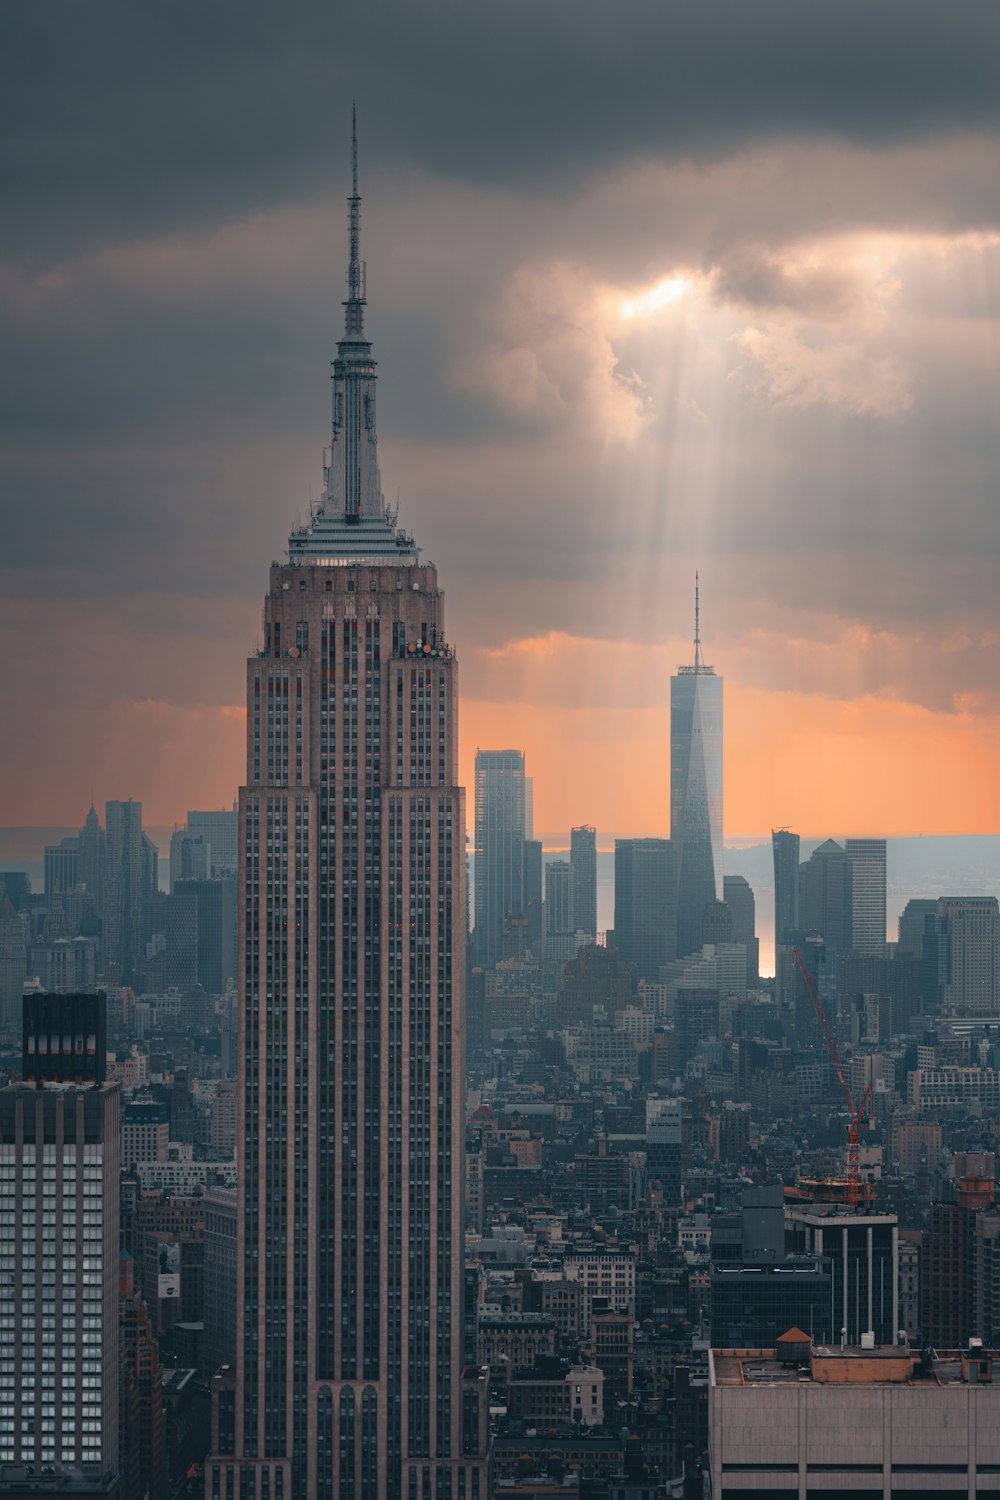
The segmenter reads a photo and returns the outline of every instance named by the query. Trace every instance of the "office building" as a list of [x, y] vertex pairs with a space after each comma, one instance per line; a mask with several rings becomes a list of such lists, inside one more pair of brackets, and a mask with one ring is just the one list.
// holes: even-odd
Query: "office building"
[[849, 867], [851, 926], [851, 947], [854, 952], [880, 957], [886, 953], [886, 840], [850, 838], [845, 841], [845, 851]]
[[[82, 997], [86, 1014], [74, 1015], [69, 996], [60, 996], [61, 1034], [69, 1037], [52, 1064], [61, 1081], [49, 1082], [48, 1056], [41, 1051], [41, 1038], [50, 1039], [51, 997], [33, 997], [44, 1004], [41, 1010], [26, 1009], [25, 1073], [36, 1080], [0, 1089], [0, 1294], [6, 1300], [0, 1338], [0, 1465], [24, 1465], [38, 1475], [43, 1468], [70, 1481], [75, 1473], [85, 1477], [99, 1494], [116, 1494], [118, 1464], [120, 1084], [104, 1082], [104, 1055], [86, 1051], [94, 1035], [93, 996]], [[66, 1056], [82, 1057], [82, 1085], [63, 1081]]]
[[162, 1101], [148, 1096], [134, 1096], [125, 1104], [122, 1122], [122, 1162], [125, 1170], [130, 1170], [140, 1164], [167, 1161], [170, 1131], [167, 1107]]
[[234, 1188], [214, 1185], [206, 1189], [204, 1203], [204, 1307], [205, 1335], [203, 1353], [203, 1377], [208, 1381], [223, 1365], [235, 1365], [237, 1346], [237, 1194]]
[[9, 899], [15, 912], [21, 913], [25, 911], [28, 905], [31, 894], [31, 881], [29, 875], [22, 871], [0, 871], [0, 894], [5, 893]]
[[[323, 493], [308, 523], [290, 535], [287, 562], [272, 564], [260, 650], [247, 661], [247, 780], [239, 799], [240, 859], [241, 1143], [237, 1215], [237, 1350], [234, 1376], [217, 1382], [214, 1449], [205, 1466], [208, 1496], [297, 1500], [401, 1500], [405, 1496], [485, 1500], [485, 1414], [478, 1371], [463, 1380], [463, 1255], [465, 804], [457, 779], [457, 673], [437, 577], [382, 496], [377, 458], [375, 362], [364, 329], [365, 292], [355, 177], [345, 328], [333, 367], [333, 423]], [[495, 959], [507, 909], [523, 904], [523, 756], [513, 751], [503, 769], [481, 754], [477, 787], [477, 932]]]
[[51, 906], [52, 898], [74, 889], [78, 882], [79, 850], [79, 839], [74, 837], [65, 837], [56, 845], [44, 846], [44, 886], [45, 894]]
[[675, 1064], [677, 1071], [682, 1073], [690, 1060], [695, 1056], [700, 1042], [719, 1037], [719, 1010], [720, 996], [718, 990], [706, 988], [681, 988], [676, 991], [674, 1006], [674, 1024]]
[[713, 1500], [750, 1500], [750, 1496], [795, 1496], [826, 1500], [849, 1493], [856, 1500], [898, 1500], [902, 1497], [984, 1496], [1000, 1493], [1000, 1381], [994, 1383], [993, 1358], [986, 1350], [921, 1351], [866, 1341], [866, 1347], [812, 1344], [806, 1330], [794, 1329], [773, 1348], [713, 1348], [709, 1353], [709, 1451]]
[[836, 960], [837, 1014], [845, 1014], [858, 996], [874, 996], [878, 999], [881, 1034], [886, 1037], [900, 1034], [908, 1030], [912, 1016], [919, 1011], [922, 986], [922, 962], [910, 953], [897, 951], [891, 958], [867, 954], [841, 953]]
[[160, 897], [163, 914], [162, 921], [165, 944], [164, 953], [164, 982], [166, 988], [186, 992], [198, 984], [198, 958], [199, 938], [198, 903], [193, 895], [174, 894]]
[[783, 1187], [779, 1185], [745, 1189], [739, 1213], [717, 1214], [712, 1222], [710, 1296], [712, 1342], [721, 1347], [768, 1347], [790, 1328], [798, 1326], [816, 1340], [829, 1340], [840, 1333], [832, 1326], [831, 1263], [823, 1256], [787, 1253]]
[[102, 936], [103, 966], [106, 977], [116, 983], [132, 985], [137, 981], [145, 949], [143, 925], [146, 902], [157, 891], [157, 851], [142, 829], [142, 804], [136, 801], [109, 801], [106, 805], [106, 853], [104, 865], [103, 923]]
[[0, 1030], [9, 1031], [15, 1029], [20, 1017], [22, 996], [27, 975], [27, 948], [24, 923], [5, 889], [0, 889]]
[[772, 847], [774, 878], [775, 922], [775, 953], [777, 954], [786, 934], [798, 931], [800, 926], [798, 909], [799, 891], [800, 836], [785, 829], [772, 830]]
[[746, 878], [739, 875], [725, 875], [724, 880], [724, 901], [732, 915], [732, 941], [745, 945], [747, 952], [747, 987], [754, 990], [759, 984], [759, 941], [756, 935], [756, 904], [753, 890]]
[[573, 929], [582, 931], [591, 943], [597, 939], [597, 864], [596, 831], [592, 826], [584, 825], [571, 829], [571, 848], [570, 861], [572, 866], [574, 887], [574, 904]]
[[837, 1338], [844, 1336], [849, 1344], [861, 1344], [863, 1334], [873, 1333], [876, 1343], [894, 1343], [898, 1330], [898, 1221], [896, 1215], [859, 1212], [817, 1204], [806, 1207], [789, 1208], [787, 1218], [791, 1248], [806, 1255], [829, 1259], [832, 1276], [832, 1319]]
[[614, 948], [588, 946], [579, 950], [574, 959], [565, 966], [561, 991], [558, 998], [557, 1020], [559, 1027], [592, 1026], [598, 1013], [610, 1020], [636, 1004], [638, 992], [636, 968]]
[[565, 860], [552, 860], [545, 867], [545, 905], [546, 959], [564, 962], [573, 956], [575, 950], [574, 927], [574, 872], [571, 863]]
[[525, 825], [525, 763], [523, 753], [517, 750], [489, 751], [478, 750], [475, 762], [475, 914], [474, 945], [477, 964], [484, 967], [495, 964], [503, 957], [505, 924], [509, 915], [523, 913], [525, 909], [524, 864]]
[[220, 878], [227, 875], [235, 876], [238, 862], [238, 809], [234, 808], [202, 811], [194, 810], [187, 812], [187, 832], [190, 837], [202, 840], [210, 850], [209, 867], [207, 873], [208, 878]]
[[75, 1084], [80, 1086], [103, 1081], [106, 1067], [106, 1000], [104, 994], [35, 992], [24, 996], [22, 1003], [22, 1081], [39, 1084]]
[[543, 870], [543, 847], [541, 841], [526, 839], [524, 845], [524, 909], [526, 920], [526, 942], [533, 956], [541, 958], [543, 951], [543, 901], [544, 893]]
[[683, 1100], [651, 1097], [646, 1102], [646, 1179], [648, 1189], [658, 1183], [666, 1204], [676, 1204], [680, 1202], [684, 1107]]
[[580, 1284], [581, 1332], [585, 1340], [591, 1337], [593, 1311], [610, 1308], [620, 1312], [634, 1311], [636, 1271], [636, 1257], [633, 1249], [609, 1240], [591, 1248], [574, 1248], [565, 1254], [563, 1264], [565, 1277]]
[[185, 829], [177, 829], [171, 834], [169, 860], [169, 885], [171, 894], [175, 892], [178, 881], [185, 879], [206, 880], [210, 878], [212, 853], [208, 841], [200, 835], [192, 835]]
[[161, 1500], [166, 1493], [165, 1446], [162, 1380], [158, 1348], [149, 1311], [138, 1287], [134, 1258], [124, 1249], [119, 1257], [119, 1308], [121, 1395], [119, 1429], [120, 1500]]
[[603, 1426], [605, 1376], [603, 1370], [595, 1366], [575, 1366], [553, 1355], [542, 1356], [531, 1366], [512, 1369], [508, 1379], [508, 1409], [511, 1416], [531, 1426], [545, 1428], [574, 1423], [585, 1426]]
[[175, 886], [175, 897], [185, 897], [194, 901], [196, 913], [195, 982], [210, 995], [222, 995], [236, 974], [236, 936], [235, 879], [229, 875], [206, 879], [179, 879]]
[[851, 887], [851, 868], [845, 848], [834, 840], [830, 839], [820, 844], [799, 868], [799, 926], [802, 933], [819, 933], [823, 939], [829, 954], [833, 955], [852, 948]]
[[692, 664], [682, 668], [671, 678], [670, 765], [670, 833], [676, 864], [676, 951], [681, 957], [701, 947], [705, 905], [723, 896], [723, 680], [701, 656], [698, 585], [696, 581], [694, 654]]
[[[983, 1326], [984, 1307], [982, 1297], [987, 1268], [980, 1255], [986, 1245], [991, 1246], [997, 1223], [994, 1161], [991, 1154], [978, 1163], [979, 1171], [963, 1173], [958, 1180], [945, 1183], [945, 1195], [931, 1203], [923, 1257], [921, 1324], [928, 1342], [935, 1347], [962, 1347], [972, 1337], [990, 1337], [994, 1330]], [[984, 1224], [993, 1232], [984, 1237]]]
[[733, 913], [724, 900], [713, 900], [706, 905], [702, 923], [702, 945], [730, 944], [733, 940]]
[[28, 968], [33, 979], [37, 980], [45, 992], [87, 991], [94, 989], [96, 977], [96, 946], [93, 939], [85, 937], [61, 938], [31, 945], [28, 955]]
[[1000, 907], [996, 896], [968, 897], [942, 897], [937, 903], [935, 930], [943, 936], [941, 1002], [945, 1009], [963, 1015], [996, 1016], [1000, 1011]]
[[772, 1346], [789, 1328], [802, 1327], [816, 1339], [831, 1340], [834, 1336], [831, 1314], [831, 1269], [829, 1261], [822, 1257], [800, 1255], [760, 1264], [724, 1263], [712, 1267], [710, 1282], [712, 1341], [723, 1347], [758, 1348]]
[[660, 980], [660, 967], [673, 960], [676, 953], [676, 873], [673, 846], [668, 839], [616, 839], [615, 848], [615, 923], [612, 943], [623, 960], [635, 964], [640, 978], [653, 982]]
[[925, 925], [928, 917], [933, 917], [937, 911], [937, 900], [929, 898], [910, 898], [898, 920], [898, 938], [896, 947], [897, 953], [905, 953], [917, 959], [923, 960]]
[[95, 897], [99, 913], [104, 904], [107, 848], [106, 834], [100, 823], [95, 807], [91, 806], [78, 836], [77, 845], [77, 882]]

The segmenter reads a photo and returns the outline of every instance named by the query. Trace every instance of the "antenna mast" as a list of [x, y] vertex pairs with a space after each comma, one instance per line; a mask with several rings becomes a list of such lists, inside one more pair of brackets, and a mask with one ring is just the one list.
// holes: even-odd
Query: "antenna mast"
[[352, 194], [349, 200], [349, 245], [348, 298], [346, 302], [345, 332], [349, 336], [363, 334], [363, 310], [366, 298], [366, 270], [364, 261], [360, 257], [360, 210], [361, 200], [358, 189], [358, 175], [356, 105], [352, 105]]

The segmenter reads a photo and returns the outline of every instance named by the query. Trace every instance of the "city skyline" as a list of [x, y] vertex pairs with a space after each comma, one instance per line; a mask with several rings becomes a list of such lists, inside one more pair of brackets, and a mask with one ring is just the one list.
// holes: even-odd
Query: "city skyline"
[[0, 1497], [28, 1500], [734, 1500], [797, 1489], [821, 1499], [1000, 1489], [1000, 547], [996, 397], [1000, 340], [1000, 11], [981, 0], [762, 0], [650, 5], [647, 0], [510, 0], [502, 7], [237, 3], [71, 6], [9, 0], [0, 81], [6, 164], [0, 244], [0, 480], [6, 499], [0, 567], [0, 1429]]
[[271, 564], [262, 642], [247, 661], [247, 771], [239, 798], [238, 1001], [237, 1358], [213, 1393], [219, 1437], [205, 1466], [205, 1494], [242, 1500], [272, 1492], [292, 1500], [332, 1500], [336, 1494], [379, 1500], [415, 1495], [421, 1474], [428, 1498], [480, 1500], [485, 1486], [485, 1407], [478, 1372], [465, 1369], [462, 1146], [465, 1105], [465, 891], [464, 792], [457, 782], [458, 677], [436, 571], [384, 501], [378, 456], [377, 367], [368, 335], [356, 135], [353, 131], [347, 293], [333, 368], [330, 444], [324, 455], [323, 492], [307, 524], [291, 530], [287, 562]]
[[[271, 53], [264, 28], [240, 26], [246, 52], [230, 59], [221, 40], [168, 31], [170, 45], [149, 47], [143, 27], [72, 16], [41, 44], [31, 12], [14, 8], [12, 56], [45, 52], [47, 68], [8, 79], [7, 107], [45, 121], [44, 146], [24, 144], [32, 192], [13, 186], [0, 316], [14, 358], [5, 464], [13, 505], [0, 580], [0, 618], [27, 735], [4, 740], [2, 823], [72, 821], [89, 800], [133, 794], [153, 825], [180, 819], [185, 807], [226, 805], [238, 780], [245, 711], [233, 686], [258, 627], [255, 561], [274, 547], [275, 497], [309, 515], [320, 380], [334, 326], [329, 274], [345, 180], [329, 115], [300, 84], [324, 55], [345, 115], [353, 92], [369, 139], [373, 250], [392, 467], [424, 521], [425, 546], [456, 581], [449, 605], [463, 643], [462, 781], [470, 786], [474, 746], [518, 744], [538, 777], [537, 828], [566, 830], [583, 817], [624, 837], [663, 834], [638, 789], [654, 785], [668, 718], [661, 685], [685, 652], [688, 581], [699, 568], [713, 624], [713, 658], [728, 682], [726, 787], [731, 829], [840, 827], [866, 837], [1000, 828], [994, 749], [998, 732], [991, 352], [999, 237], [993, 176], [995, 107], [972, 60], [991, 54], [996, 18], [963, 5], [964, 27], [890, 4], [863, 20], [866, 63], [850, 92], [830, 83], [858, 63], [853, 8], [822, 6], [791, 28], [766, 3], [748, 20], [637, 13], [609, 70], [593, 9], [575, 8], [570, 55], [554, 22], [539, 23], [531, 63], [514, 41], [530, 16], [519, 6], [476, 18], [476, 54], [505, 60], [473, 93], [433, 23], [417, 39], [402, 12], [379, 37], [359, 18], [351, 49], [319, 6]], [[660, 53], [686, 57], [688, 71], [645, 113], [621, 81]], [[198, 98], [173, 140], [150, 90], [127, 67], [107, 73], [117, 51], [148, 60], [164, 96]], [[103, 82], [84, 158], [69, 105], [79, 66]], [[414, 46], [430, 70], [420, 110], [405, 105]], [[74, 756], [58, 754], [66, 714], [74, 715]], [[705, 74], [732, 87], [692, 92], [687, 79]], [[220, 82], [206, 99], [196, 81], [214, 65]], [[941, 57], [963, 57], [961, 92]], [[458, 139], [453, 122], [468, 107], [474, 125]], [[45, 513], [46, 554], [40, 566], [36, 520]], [[536, 64], [559, 88], [530, 87]]]

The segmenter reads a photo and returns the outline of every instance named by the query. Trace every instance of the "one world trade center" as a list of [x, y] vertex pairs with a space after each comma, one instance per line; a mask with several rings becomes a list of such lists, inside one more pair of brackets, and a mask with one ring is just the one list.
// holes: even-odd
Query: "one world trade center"
[[723, 896], [723, 680], [701, 656], [698, 581], [696, 577], [694, 654], [692, 664], [680, 667], [671, 680], [670, 779], [671, 836], [677, 880], [677, 953], [679, 957], [701, 949], [704, 912], [707, 905]]

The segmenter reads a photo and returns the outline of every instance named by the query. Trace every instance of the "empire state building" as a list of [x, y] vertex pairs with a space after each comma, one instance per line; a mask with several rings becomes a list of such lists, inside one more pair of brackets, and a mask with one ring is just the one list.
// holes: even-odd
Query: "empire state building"
[[484, 1392], [463, 1318], [463, 1200], [465, 877], [465, 794], [457, 783], [457, 668], [437, 576], [382, 498], [376, 445], [376, 366], [364, 328], [366, 298], [355, 146], [345, 327], [333, 366], [332, 431], [322, 499], [306, 526], [290, 535], [286, 562], [271, 564], [260, 649], [247, 661], [247, 781], [240, 793], [240, 1036], [236, 1366], [216, 1376], [212, 1453], [206, 1465], [206, 1497], [222, 1500], [486, 1500]]

